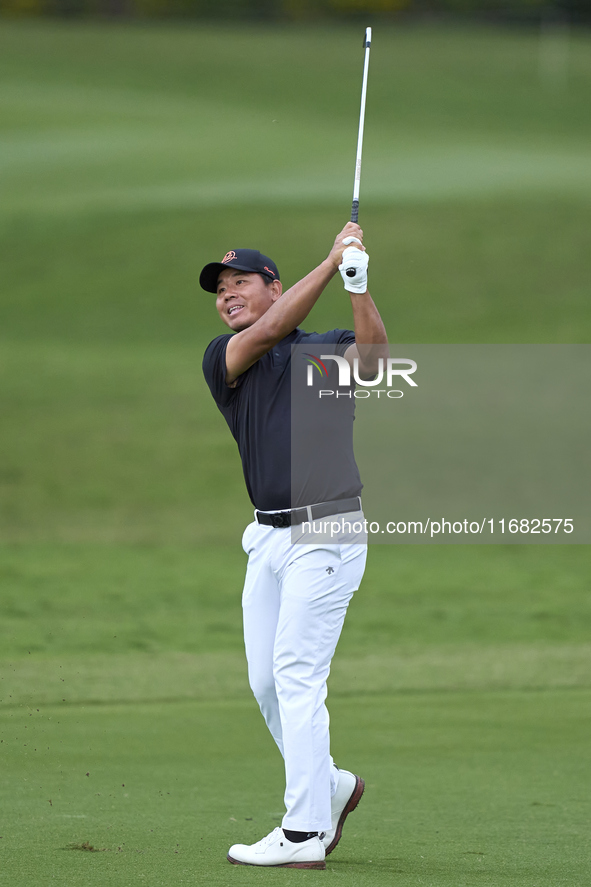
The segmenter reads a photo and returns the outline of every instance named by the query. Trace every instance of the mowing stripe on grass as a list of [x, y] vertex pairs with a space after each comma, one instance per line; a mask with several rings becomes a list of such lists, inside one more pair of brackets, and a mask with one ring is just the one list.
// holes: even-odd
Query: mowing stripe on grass
[[[30, 656], [0, 661], [1, 707], [32, 706], [43, 704], [86, 704], [161, 703], [166, 701], [250, 698], [244, 655], [227, 651], [218, 653], [145, 653]], [[591, 687], [591, 644], [537, 644], [472, 645], [426, 648], [417, 646], [353, 657], [337, 656], [333, 664], [329, 687], [331, 697], [408, 692], [526, 690]]]
[[[365, 199], [377, 204], [398, 200], [411, 203], [456, 198], [467, 199], [504, 193], [553, 193], [585, 196], [591, 194], [591, 162], [588, 155], [574, 151], [535, 151], [509, 146], [470, 147], [463, 144], [426, 150], [392, 150], [388, 155], [368, 160]], [[302, 171], [294, 175], [258, 176], [204, 180], [195, 178], [136, 186], [93, 188], [91, 184], [71, 191], [48, 187], [31, 194], [15, 193], [4, 200], [0, 214], [6, 217], [30, 213], [56, 215], [84, 215], [102, 211], [135, 211], [145, 209], [199, 208], [246, 203], [270, 205], [300, 204], [310, 201], [335, 202], [343, 199], [343, 171], [338, 167], [323, 168], [316, 165], [312, 173]], [[54, 164], [58, 157], [64, 165], [71, 164], [79, 152], [91, 151], [87, 136], [80, 141], [55, 145]], [[132, 140], [107, 141], [106, 152], [133, 156], [135, 135]]]

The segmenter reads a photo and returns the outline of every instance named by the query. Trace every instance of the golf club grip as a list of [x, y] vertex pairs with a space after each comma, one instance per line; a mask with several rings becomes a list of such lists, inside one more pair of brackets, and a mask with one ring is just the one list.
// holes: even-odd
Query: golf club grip
[[352, 205], [351, 218], [351, 222], [358, 223], [359, 205], [359, 199], [353, 199]]

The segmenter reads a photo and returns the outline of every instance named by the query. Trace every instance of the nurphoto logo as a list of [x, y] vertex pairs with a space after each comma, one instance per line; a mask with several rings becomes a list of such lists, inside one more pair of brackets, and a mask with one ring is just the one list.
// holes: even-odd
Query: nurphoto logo
[[[360, 378], [359, 361], [356, 357], [353, 362], [353, 380], [360, 388], [352, 390], [351, 366], [345, 357], [333, 354], [316, 356], [307, 352], [303, 357], [308, 361], [307, 374], [307, 387], [314, 386], [315, 368], [323, 381], [330, 375], [325, 361], [334, 361], [338, 368], [338, 387], [349, 389], [345, 391], [337, 391], [330, 389], [320, 389], [318, 393], [319, 398], [332, 396], [345, 397], [367, 398], [374, 394], [378, 397], [382, 394], [394, 399], [403, 397], [404, 392], [393, 387], [395, 381], [401, 379], [412, 387], [417, 387], [417, 383], [410, 377], [417, 370], [417, 364], [413, 359], [399, 358], [379, 358], [377, 376], [370, 380]], [[377, 388], [385, 383], [386, 388]]]

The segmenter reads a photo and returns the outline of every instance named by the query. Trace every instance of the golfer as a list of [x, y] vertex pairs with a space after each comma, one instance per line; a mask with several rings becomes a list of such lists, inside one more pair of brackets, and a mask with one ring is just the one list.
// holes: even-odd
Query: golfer
[[[244, 865], [324, 869], [326, 856], [337, 846], [346, 816], [356, 807], [365, 789], [362, 778], [335, 766], [330, 754], [329, 719], [325, 704], [328, 674], [350, 599], [363, 577], [367, 551], [366, 540], [336, 541], [300, 532], [302, 528], [322, 519], [362, 521], [360, 493], [362, 486], [353, 454], [352, 437], [355, 397], [332, 398], [339, 412], [338, 433], [329, 439], [333, 422], [327, 424], [321, 444], [311, 451], [308, 468], [292, 472], [292, 377], [294, 346], [300, 346], [313, 363], [321, 354], [335, 354], [335, 361], [321, 360], [325, 372], [337, 373], [339, 359], [344, 358], [364, 380], [377, 375], [376, 355], [388, 343], [385, 328], [367, 288], [367, 260], [361, 227], [350, 221], [337, 236], [328, 258], [284, 294], [276, 263], [255, 249], [231, 249], [220, 262], [208, 263], [199, 276], [202, 289], [216, 294], [216, 309], [231, 333], [214, 338], [206, 350], [202, 367], [208, 386], [237, 443], [255, 519], [245, 530], [242, 545], [249, 558], [243, 594], [244, 635], [250, 685], [286, 766], [285, 813], [281, 826], [253, 845], [236, 844], [229, 849], [228, 861]], [[305, 332], [299, 328], [338, 270], [351, 297], [354, 330], [336, 329], [321, 334]], [[322, 388], [339, 385], [325, 378]]]

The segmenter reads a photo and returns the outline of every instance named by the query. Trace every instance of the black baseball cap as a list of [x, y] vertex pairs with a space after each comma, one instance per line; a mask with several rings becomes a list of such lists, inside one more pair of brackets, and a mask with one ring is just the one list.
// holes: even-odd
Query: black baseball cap
[[280, 280], [278, 269], [274, 262], [268, 257], [262, 254], [258, 250], [246, 249], [237, 249], [228, 251], [221, 262], [210, 263], [202, 269], [199, 279], [200, 285], [205, 291], [216, 293], [218, 280], [220, 272], [228, 267], [248, 272], [260, 274], [272, 280]]

